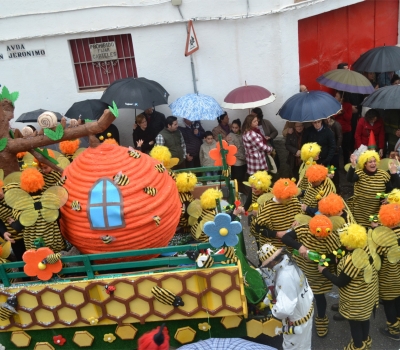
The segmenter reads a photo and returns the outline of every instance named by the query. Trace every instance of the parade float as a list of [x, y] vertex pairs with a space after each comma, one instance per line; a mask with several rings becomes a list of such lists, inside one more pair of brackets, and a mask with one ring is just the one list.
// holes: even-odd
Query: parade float
[[[40, 135], [18, 138], [8, 131], [8, 118], [0, 107], [0, 142], [2, 146], [0, 158], [3, 167], [5, 185], [10, 184], [7, 176], [19, 168], [16, 155], [20, 152], [30, 152], [37, 160], [57, 169], [57, 161], [40, 147], [89, 135], [90, 147], [78, 155], [62, 172], [67, 197], [49, 204], [47, 199], [42, 198], [39, 205], [34, 205], [35, 214], [23, 214], [23, 220], [31, 220], [30, 215], [48, 217], [50, 212], [60, 208], [60, 227], [62, 234], [82, 254], [69, 256], [48, 248], [40, 237], [34, 238], [35, 247], [25, 253], [21, 262], [5, 262], [10, 250], [9, 243], [2, 241], [0, 272], [0, 342], [4, 349], [55, 349], [61, 346], [66, 349], [90, 348], [95, 349], [136, 349], [141, 335], [163, 324], [168, 331], [171, 345], [175, 347], [203, 339], [219, 337], [256, 337], [263, 333], [273, 337], [280, 324], [277, 320], [266, 318], [265, 313], [254, 308], [266, 295], [260, 274], [247, 262], [241, 224], [223, 212], [220, 201], [216, 199], [216, 216], [208, 222], [199, 223], [201, 230], [210, 232], [210, 242], [168, 247], [182, 214], [182, 205], [174, 178], [162, 163], [141, 152], [114, 144], [99, 142], [95, 135], [105, 130], [118, 114], [116, 110], [106, 111], [99, 120], [88, 124], [69, 127], [54, 125]], [[234, 158], [234, 153], [225, 142], [220, 141], [214, 155], [217, 167], [184, 170], [189, 172], [221, 170], [223, 176], [199, 177], [199, 181], [218, 180], [226, 189], [227, 210], [239, 204], [234, 183], [229, 177], [229, 166]], [[13, 196], [6, 194], [6, 200], [24, 213], [24, 206], [11, 189]], [[181, 250], [188, 254], [172, 254]]]

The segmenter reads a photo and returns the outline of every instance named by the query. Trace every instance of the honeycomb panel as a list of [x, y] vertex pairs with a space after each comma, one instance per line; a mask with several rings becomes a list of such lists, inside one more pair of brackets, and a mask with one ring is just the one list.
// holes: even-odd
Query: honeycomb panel
[[215, 314], [222, 306], [222, 300], [220, 296], [216, 294], [211, 292], [208, 292], [203, 296], [202, 301], [203, 299], [203, 303], [202, 305], [204, 310], [208, 310], [211, 314]]
[[240, 324], [242, 321], [242, 317], [238, 316], [226, 316], [228, 317], [223, 317], [221, 320], [221, 322], [226, 329], [237, 328]]
[[162, 303], [157, 300], [154, 300], [154, 310], [155, 314], [160, 316], [163, 318], [165, 318], [172, 314], [174, 310], [174, 306], [170, 305], [167, 305]]
[[213, 288], [214, 288], [222, 292], [230, 288], [232, 283], [231, 280], [231, 276], [227, 274], [220, 272], [211, 277], [212, 284]]
[[182, 283], [180, 280], [171, 277], [166, 279], [161, 282], [161, 287], [169, 290], [175, 294], [179, 295], [182, 292], [183, 288]]
[[147, 298], [152, 298], [153, 296], [151, 292], [151, 289], [158, 284], [156, 283], [158, 282], [151, 280], [146, 279], [142, 279], [142, 280], [138, 282], [138, 293], [142, 296], [146, 297]]
[[61, 305], [61, 301], [60, 296], [53, 292], [47, 291], [41, 295], [42, 304], [50, 308], [54, 308], [60, 305]]
[[36, 344], [34, 348], [34, 350], [55, 350], [55, 349], [52, 345], [47, 342], [40, 342], [36, 343]]
[[150, 309], [149, 302], [138, 298], [130, 302], [129, 303], [129, 307], [131, 311], [130, 313], [135, 315], [135, 314], [142, 317], [142, 316], [147, 315], [150, 311]]
[[21, 325], [22, 326], [26, 326], [32, 323], [32, 318], [30, 314], [30, 313], [23, 311], [19, 310], [18, 313], [19, 322]]
[[101, 302], [108, 298], [109, 298], [109, 296], [105, 291], [105, 285], [100, 284], [96, 284], [93, 286], [89, 286], [89, 290], [88, 288], [90, 299], [94, 301]]
[[133, 285], [132, 285], [128, 283], [120, 282], [115, 285], [116, 289], [114, 292], [114, 296], [126, 300], [132, 297], [135, 293]]
[[137, 329], [133, 326], [129, 324], [123, 324], [125, 325], [117, 326], [115, 332], [122, 340], [130, 340], [134, 339], [137, 333]]
[[92, 303], [87, 303], [86, 305], [79, 309], [79, 312], [81, 316], [81, 318], [83, 318], [87, 320], [92, 317], [98, 319], [101, 317], [102, 317], [102, 311], [100, 307]]
[[74, 309], [66, 307], [63, 307], [57, 311], [58, 316], [60, 320], [67, 324], [69, 324], [77, 320], [78, 317], [76, 312]]
[[126, 313], [126, 309], [125, 305], [115, 300], [109, 301], [106, 305], [107, 314], [111, 316], [113, 316], [119, 318], [125, 315]]
[[5, 329], [9, 328], [10, 324], [11, 325], [10, 319], [5, 319], [7, 320], [0, 320], [0, 331], [1, 329]]
[[182, 299], [185, 305], [183, 306], [179, 306], [179, 310], [181, 310], [187, 313], [192, 315], [198, 311], [200, 305], [199, 304], [198, 299], [194, 297], [187, 294], [186, 294], [182, 296]]
[[38, 322], [43, 325], [48, 325], [52, 324], [55, 320], [55, 318], [52, 312], [48, 310], [44, 309], [40, 309], [34, 312], [34, 313]]
[[30, 336], [26, 333], [23, 331], [13, 331], [11, 335], [11, 339], [10, 339], [13, 344], [18, 347], [28, 347], [31, 341], [31, 336]]
[[84, 293], [83, 289], [81, 293], [80, 291], [73, 289], [68, 289], [70, 290], [65, 291], [63, 295], [66, 303], [73, 306], [78, 306], [84, 303], [85, 299], [84, 298]]
[[88, 332], [86, 331], [76, 331], [73, 337], [73, 342], [79, 346], [80, 347], [90, 347], [92, 344], [94, 340], [94, 336]]
[[22, 308], [26, 310], [31, 310], [37, 307], [38, 305], [37, 296], [24, 291], [25, 292], [22, 292], [18, 293], [18, 298], [17, 296], [19, 309]]
[[197, 275], [191, 275], [185, 282], [187, 291], [197, 295], [201, 292], [206, 289], [206, 280], [203, 278]]
[[232, 290], [226, 295], [225, 296], [225, 300], [227, 305], [237, 309], [241, 307], [242, 307], [242, 302], [241, 295], [240, 291], [236, 290]]

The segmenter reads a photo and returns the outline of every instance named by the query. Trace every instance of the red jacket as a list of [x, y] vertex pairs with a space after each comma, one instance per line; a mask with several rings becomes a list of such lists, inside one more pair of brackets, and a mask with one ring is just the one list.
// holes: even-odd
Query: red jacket
[[334, 115], [334, 119], [342, 126], [342, 133], [352, 132], [351, 131], [352, 110], [352, 106], [350, 103], [344, 102], [343, 104], [342, 102], [342, 107], [343, 113]]
[[368, 143], [370, 132], [373, 131], [377, 145], [378, 150], [384, 148], [385, 134], [384, 128], [384, 124], [382, 119], [378, 118], [373, 126], [368, 122], [367, 122], [365, 118], [360, 118], [358, 122], [355, 134], [355, 149], [359, 148], [363, 144], [368, 146]]

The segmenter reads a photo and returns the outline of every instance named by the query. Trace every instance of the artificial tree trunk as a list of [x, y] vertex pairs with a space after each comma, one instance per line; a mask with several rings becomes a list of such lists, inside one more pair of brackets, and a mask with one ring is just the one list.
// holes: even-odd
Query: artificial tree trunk
[[[75, 139], [87, 136], [90, 138], [95, 135], [104, 131], [115, 119], [114, 115], [107, 108], [98, 121], [88, 123], [75, 127], [64, 129], [64, 135], [60, 140], [54, 141], [44, 135], [40, 135], [27, 138], [11, 138], [9, 131], [9, 122], [3, 110], [0, 107], [0, 139], [7, 138], [7, 144], [3, 151], [0, 151], [0, 167], [4, 172], [4, 176], [16, 171], [19, 171], [19, 167], [16, 155], [20, 152], [31, 151], [35, 148], [58, 143], [62, 141]], [[48, 161], [37, 152], [33, 152], [35, 157], [41, 162], [46, 163], [54, 168], [54, 164]], [[94, 147], [97, 145], [93, 142], [89, 147]]]

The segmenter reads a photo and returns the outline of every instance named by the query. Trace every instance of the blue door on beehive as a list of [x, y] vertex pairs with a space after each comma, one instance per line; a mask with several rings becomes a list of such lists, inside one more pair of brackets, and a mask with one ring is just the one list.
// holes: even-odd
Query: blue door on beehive
[[125, 227], [125, 223], [123, 215], [123, 198], [120, 189], [108, 178], [100, 178], [93, 186], [89, 192], [87, 210], [88, 217], [92, 230], [111, 230], [117, 228]]

